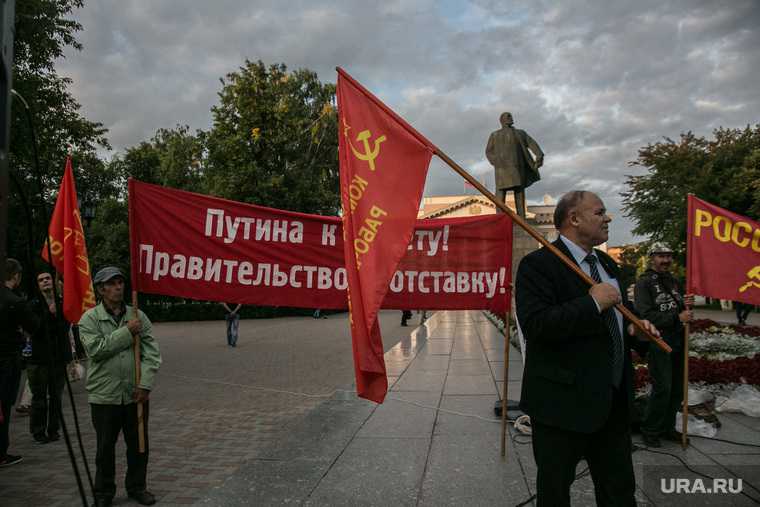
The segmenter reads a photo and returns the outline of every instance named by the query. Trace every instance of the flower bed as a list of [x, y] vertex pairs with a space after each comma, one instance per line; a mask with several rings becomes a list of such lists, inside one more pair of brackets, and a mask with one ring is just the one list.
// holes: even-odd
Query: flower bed
[[[744, 326], [721, 324], [711, 320], [700, 319], [693, 322], [691, 326], [689, 364], [689, 383], [724, 384], [736, 383], [760, 385], [760, 328], [755, 326]], [[635, 389], [640, 389], [650, 382], [646, 362], [635, 353], [633, 355], [635, 371]]]

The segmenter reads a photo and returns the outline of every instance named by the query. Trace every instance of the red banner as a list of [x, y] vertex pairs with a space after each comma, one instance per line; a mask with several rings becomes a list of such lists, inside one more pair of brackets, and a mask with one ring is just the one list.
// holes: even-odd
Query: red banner
[[377, 316], [391, 279], [411, 239], [429, 164], [435, 147], [342, 70], [338, 69], [337, 93], [339, 120], [339, 155], [344, 234], [344, 248], [349, 290], [349, 306], [358, 396], [379, 402], [384, 399], [387, 389], [383, 347]]
[[760, 223], [711, 204], [689, 195], [688, 200], [687, 286], [687, 292], [711, 297], [760, 305]]
[[[67, 157], [65, 169], [56, 204], [49, 226], [48, 237], [53, 258], [51, 263], [57, 271], [63, 274], [64, 285], [63, 292], [63, 313], [66, 320], [77, 324], [84, 312], [95, 305], [95, 299], [91, 281], [90, 268], [75, 186], [71, 157]], [[42, 249], [41, 256], [49, 263], [47, 241]]]
[[[344, 262], [342, 225], [339, 218], [290, 212], [216, 198], [129, 180], [129, 201], [133, 287], [138, 291], [201, 300], [233, 302], [255, 305], [334, 309], [346, 309], [347, 274]], [[405, 255], [391, 279], [383, 308], [402, 309], [487, 309], [501, 314], [507, 310], [511, 272], [511, 220], [502, 214], [482, 217], [419, 220]]]

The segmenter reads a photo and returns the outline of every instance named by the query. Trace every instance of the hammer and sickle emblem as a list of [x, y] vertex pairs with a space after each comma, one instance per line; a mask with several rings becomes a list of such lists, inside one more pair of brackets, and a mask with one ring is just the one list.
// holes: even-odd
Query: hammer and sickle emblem
[[375, 159], [379, 156], [381, 143], [387, 140], [386, 136], [382, 135], [374, 139], [372, 149], [370, 146], [370, 139], [373, 135], [369, 129], [361, 131], [356, 137], [356, 141], [363, 143], [364, 147], [364, 151], [363, 153], [357, 150], [351, 142], [348, 133], [351, 128], [346, 121], [343, 117], [344, 133], [349, 142], [348, 143], [354, 155], [359, 159], [368, 162], [371, 171], [375, 171]]
[[370, 130], [364, 130], [357, 135], [356, 140], [362, 142], [364, 146], [364, 153], [358, 152], [351, 142], [349, 144], [354, 155], [361, 160], [368, 162], [371, 171], [375, 171], [375, 160], [378, 156], [380, 151], [380, 144], [387, 139], [385, 135], [382, 135], [374, 140], [374, 145], [371, 149], [369, 141], [372, 135]]
[[753, 268], [747, 272], [747, 277], [750, 279], [744, 285], [739, 288], [739, 292], [742, 293], [751, 287], [754, 287], [760, 289], [760, 265]]

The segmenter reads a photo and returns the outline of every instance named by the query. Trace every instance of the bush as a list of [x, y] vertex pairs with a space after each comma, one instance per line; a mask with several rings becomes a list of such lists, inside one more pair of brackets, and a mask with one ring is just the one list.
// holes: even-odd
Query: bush
[[[145, 302], [139, 306], [153, 322], [203, 321], [224, 319], [226, 312], [220, 303], [206, 302]], [[248, 306], [244, 305], [239, 312], [242, 319], [273, 318], [291, 316], [312, 316], [314, 310], [302, 308], [278, 307]], [[323, 315], [341, 313], [341, 310], [322, 310]]]

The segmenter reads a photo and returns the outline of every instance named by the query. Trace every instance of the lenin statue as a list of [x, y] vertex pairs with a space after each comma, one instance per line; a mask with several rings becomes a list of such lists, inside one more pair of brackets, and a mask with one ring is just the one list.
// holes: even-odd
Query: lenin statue
[[485, 152], [488, 160], [494, 166], [497, 195], [502, 201], [506, 203], [506, 192], [512, 190], [514, 193], [517, 212], [521, 217], [526, 218], [525, 195], [525, 189], [540, 178], [538, 169], [542, 166], [544, 154], [535, 140], [524, 131], [513, 127], [513, 119], [510, 112], [504, 112], [500, 117], [502, 128], [492, 133], [489, 138]]

